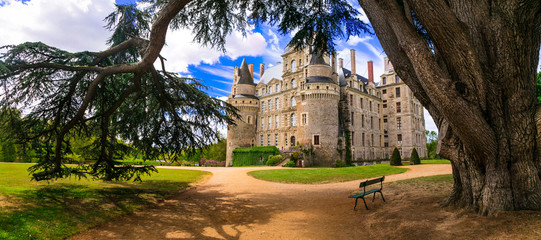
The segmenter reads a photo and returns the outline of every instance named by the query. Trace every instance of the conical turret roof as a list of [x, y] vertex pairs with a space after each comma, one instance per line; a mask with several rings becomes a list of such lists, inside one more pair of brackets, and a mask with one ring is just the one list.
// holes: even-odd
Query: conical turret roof
[[252, 76], [249, 69], [245, 59], [243, 59], [243, 61], [241, 65], [239, 73], [240, 77], [238, 84], [249, 84], [254, 85], [253, 77]]
[[321, 65], [330, 65], [326, 63], [324, 59], [322, 54], [320, 53], [315, 53], [313, 54], [312, 55], [312, 59], [311, 57], [310, 65], [320, 64]]

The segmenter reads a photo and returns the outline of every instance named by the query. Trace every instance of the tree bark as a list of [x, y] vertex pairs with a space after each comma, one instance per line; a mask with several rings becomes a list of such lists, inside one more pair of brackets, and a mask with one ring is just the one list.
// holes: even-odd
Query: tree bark
[[[452, 193], [441, 205], [454, 205], [471, 209], [485, 215], [504, 210], [541, 209], [540, 149], [536, 120], [537, 100], [535, 94], [535, 72], [539, 59], [539, 49], [541, 42], [541, 3], [537, 1], [473, 1], [443, 0], [359, 0], [395, 70], [433, 117], [439, 129], [438, 153], [452, 162], [454, 181]], [[420, 25], [428, 34], [428, 40], [417, 33]]]

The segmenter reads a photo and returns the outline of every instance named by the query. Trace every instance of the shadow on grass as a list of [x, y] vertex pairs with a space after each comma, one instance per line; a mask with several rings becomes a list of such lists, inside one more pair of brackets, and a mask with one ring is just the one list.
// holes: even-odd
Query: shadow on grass
[[146, 206], [155, 204], [175, 194], [180, 190], [188, 187], [188, 183], [163, 180], [150, 180], [142, 183], [106, 183], [106, 186], [99, 185], [89, 186], [82, 184], [57, 183], [45, 186], [35, 190], [31, 190], [9, 197], [6, 204], [0, 208], [0, 239], [62, 239], [72, 235], [77, 232], [97, 225], [118, 216], [131, 213]]

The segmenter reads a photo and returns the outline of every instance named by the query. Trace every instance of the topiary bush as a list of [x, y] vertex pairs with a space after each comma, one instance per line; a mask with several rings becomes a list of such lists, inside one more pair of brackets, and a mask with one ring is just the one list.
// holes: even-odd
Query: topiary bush
[[400, 166], [402, 165], [402, 161], [399, 150], [396, 148], [394, 148], [390, 161], [390, 165], [393, 166]]
[[289, 161], [283, 166], [286, 167], [296, 167], [295, 162], [290, 160], [291, 161]]
[[410, 165], [416, 165], [421, 164], [421, 162], [418, 154], [415, 148], [414, 147], [411, 153], [410, 161]]
[[267, 166], [274, 166], [281, 162], [283, 160], [283, 156], [281, 155], [277, 155], [273, 156], [269, 156], [269, 158], [266, 163]]

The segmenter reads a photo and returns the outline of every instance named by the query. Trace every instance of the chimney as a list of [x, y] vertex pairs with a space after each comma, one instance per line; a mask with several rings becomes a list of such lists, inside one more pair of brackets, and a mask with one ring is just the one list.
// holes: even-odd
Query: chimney
[[253, 77], [253, 64], [249, 64], [249, 68], [252, 79]]
[[332, 68], [334, 73], [338, 72], [337, 71], [337, 68], [336, 63], [337, 65], [336, 58], [336, 51], [333, 51], [332, 54]]
[[388, 59], [386, 56], [384, 59], [384, 71], [387, 72], [388, 70]]
[[355, 76], [356, 75], [356, 71], [355, 54], [355, 50], [353, 49], [350, 50], [351, 58], [351, 76]]
[[264, 63], [260, 63], [260, 78], [263, 76], [264, 72], [264, 65], [265, 67]]
[[343, 68], [343, 59], [341, 58], [339, 58], [339, 67], [342, 68]]
[[373, 67], [373, 61], [369, 60], [371, 61], [368, 61], [368, 82], [374, 83], [372, 82], [374, 82]]

